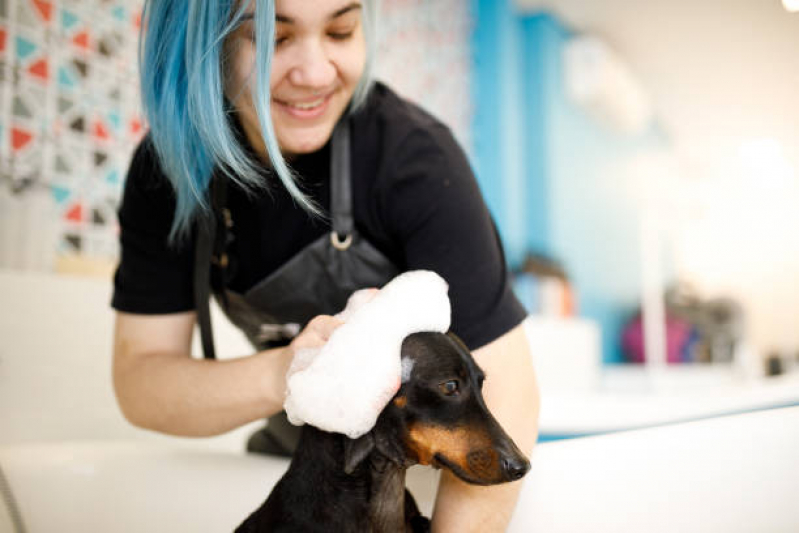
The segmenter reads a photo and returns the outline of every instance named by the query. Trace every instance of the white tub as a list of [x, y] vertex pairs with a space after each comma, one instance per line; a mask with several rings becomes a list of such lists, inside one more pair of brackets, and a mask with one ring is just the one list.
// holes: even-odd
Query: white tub
[[[28, 533], [159, 532], [172, 533], [229, 531], [261, 503], [287, 465], [281, 460], [248, 456], [242, 453], [245, 437], [259, 424], [252, 424], [220, 438], [200, 440], [172, 439], [132, 428], [121, 417], [115, 403], [110, 380], [113, 313], [109, 307], [111, 282], [0, 271], [0, 411], [0, 465], [6, 474]], [[799, 527], [799, 406], [542, 445], [537, 446], [511, 532], [642, 532], [797, 533]], [[716, 408], [740, 407], [738, 399], [707, 403], [700, 411], [669, 400], [667, 409], [654, 409], [634, 395], [619, 397], [572, 396], [560, 399], [550, 394], [543, 399], [542, 426], [550, 432], [593, 431], [668, 421], [689, 415], [715, 413]], [[408, 482], [426, 514], [431, 508], [437, 478], [427, 469], [415, 468]], [[222, 356], [241, 355], [249, 350], [241, 335], [216, 315], [218, 349]], [[778, 388], [745, 400], [746, 405], [762, 407], [799, 396], [786, 381]], [[14, 532], [5, 504], [0, 505], [0, 533]], [[536, 353], [551, 345], [539, 338]]]
[[[536, 449], [510, 531], [544, 533], [571, 532], [792, 533], [799, 531], [797, 500], [799, 483], [799, 406], [610, 435], [542, 444]], [[0, 447], [0, 461], [28, 533], [144, 532], [193, 533], [230, 531], [261, 503], [287, 466], [286, 460], [249, 456], [237, 453], [186, 449], [161, 443], [72, 442]], [[430, 469], [414, 468], [408, 483], [426, 513], [432, 504], [436, 480]], [[6, 511], [0, 511], [0, 531], [14, 531]]]

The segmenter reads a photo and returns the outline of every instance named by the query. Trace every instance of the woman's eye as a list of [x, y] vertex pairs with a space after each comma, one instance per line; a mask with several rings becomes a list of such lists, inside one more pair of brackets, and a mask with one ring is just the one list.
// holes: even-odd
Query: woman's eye
[[328, 35], [331, 39], [335, 40], [342, 41], [346, 40], [353, 36], [354, 30], [342, 32], [329, 32]]
[[439, 385], [440, 390], [444, 395], [449, 396], [457, 395], [459, 392], [459, 384], [457, 380], [450, 380]]

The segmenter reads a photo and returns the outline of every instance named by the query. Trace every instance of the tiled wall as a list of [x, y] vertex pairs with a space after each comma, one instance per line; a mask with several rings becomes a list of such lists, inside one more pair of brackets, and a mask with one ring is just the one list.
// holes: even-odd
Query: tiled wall
[[[130, 156], [143, 133], [137, 87], [136, 53], [142, 0], [0, 0], [0, 268], [54, 270], [58, 258], [76, 256], [114, 263], [117, 253], [115, 211]], [[470, 30], [469, 3], [462, 0], [382, 0], [377, 74], [402, 94], [427, 108], [446, 122], [469, 151], [471, 114], [469, 34]]]
[[[115, 208], [129, 154], [142, 135], [136, 81], [136, 45], [140, 16], [138, 2], [128, 3], [110, 0], [0, 0], [0, 174], [1, 178], [0, 207], [1, 265], [21, 268], [45, 269], [52, 267], [55, 255], [79, 253], [97, 257], [112, 257], [116, 252]], [[49, 244], [32, 246], [31, 241]], [[30, 212], [37, 213], [31, 221]]]
[[448, 125], [468, 152], [472, 152], [472, 131], [473, 97], [471, 84], [472, 70], [472, 54], [470, 43], [473, 22], [470, 10], [471, 2], [466, 0], [381, 0], [381, 11], [379, 32], [380, 38], [377, 59], [377, 75], [404, 96], [420, 104]]

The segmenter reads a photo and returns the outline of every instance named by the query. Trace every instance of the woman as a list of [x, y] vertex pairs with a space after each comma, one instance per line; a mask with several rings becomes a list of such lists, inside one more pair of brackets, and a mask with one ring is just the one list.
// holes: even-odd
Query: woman
[[[281, 411], [287, 367], [297, 349], [322, 345], [340, 323], [332, 316], [352, 289], [382, 284], [400, 271], [430, 268], [448, 280], [453, 310], [451, 329], [465, 341], [489, 376], [483, 393], [492, 411], [522, 449], [529, 453], [535, 441], [538, 401], [536, 384], [521, 322], [525, 314], [511, 292], [501, 246], [466, 159], [446, 127], [369, 77], [374, 44], [372, 0], [280, 0], [259, 2], [206, 0], [148, 0], [145, 9], [146, 37], [141, 67], [143, 103], [151, 129], [133, 157], [119, 213], [121, 252], [113, 302], [116, 312], [114, 386], [123, 413], [135, 425], [174, 435], [209, 437]], [[520, 487], [518, 483], [489, 488], [472, 487], [444, 473], [436, 502], [432, 528], [439, 531], [501, 531], [506, 527]], [[190, 358], [191, 334], [204, 299], [195, 307], [195, 291], [208, 280], [200, 269], [212, 261], [213, 290], [234, 322], [246, 332], [258, 351], [252, 356], [222, 361]]]

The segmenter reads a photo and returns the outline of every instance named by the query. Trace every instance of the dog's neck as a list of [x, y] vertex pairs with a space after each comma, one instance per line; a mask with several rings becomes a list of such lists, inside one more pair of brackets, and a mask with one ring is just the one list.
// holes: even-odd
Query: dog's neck
[[368, 471], [364, 475], [370, 476], [370, 494], [369, 503], [371, 520], [375, 532], [396, 532], [405, 530], [405, 479], [406, 469], [386, 460], [378, 451], [374, 451], [366, 461], [364, 465]]
[[[370, 531], [376, 533], [405, 531], [405, 480], [406, 468], [388, 460], [376, 449], [350, 474], [344, 473], [344, 443], [347, 436], [324, 432], [309, 426], [305, 426], [294, 460], [307, 466], [315, 465], [314, 469], [323, 474], [330, 496], [348, 494], [343, 500], [365, 504], [367, 509], [350, 510], [358, 514], [368, 511]], [[359, 498], [352, 499], [352, 494], [360, 494]], [[347, 520], [351, 520], [353, 516], [342, 516]], [[347, 510], [345, 506], [341, 515], [346, 515]]]

